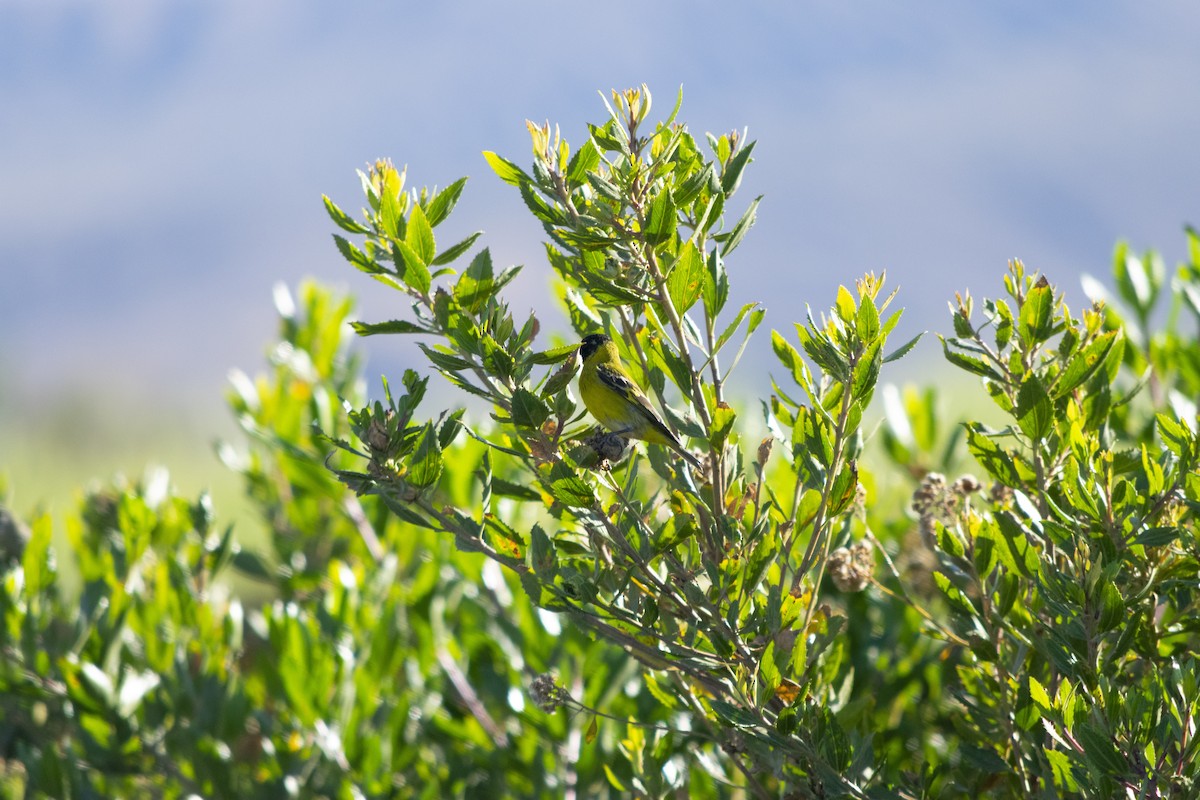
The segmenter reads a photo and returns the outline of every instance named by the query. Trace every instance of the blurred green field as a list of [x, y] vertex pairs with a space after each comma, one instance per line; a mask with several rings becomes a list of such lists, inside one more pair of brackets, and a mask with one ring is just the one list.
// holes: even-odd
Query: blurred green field
[[[60, 537], [63, 516], [77, 507], [87, 489], [106, 485], [121, 476], [132, 482], [139, 481], [151, 467], [167, 468], [176, 493], [192, 499], [205, 490], [209, 491], [220, 525], [234, 524], [238, 540], [252, 548], [264, 535], [260, 520], [243, 493], [240, 477], [225, 466], [216, 455], [216, 442], [225, 441], [244, 451], [247, 442], [224, 405], [223, 388], [215, 387], [208, 397], [192, 403], [169, 397], [98, 396], [78, 388], [46, 397], [13, 396], [12, 383], [0, 379], [0, 500], [26, 521], [40, 511], [50, 511]], [[997, 422], [998, 412], [975, 380], [924, 355], [891, 366], [884, 374], [884, 383], [937, 386], [946, 421], [968, 418]], [[454, 399], [434, 390], [428, 407], [431, 412]], [[872, 417], [877, 420], [883, 415], [879, 397], [872, 404]], [[759, 410], [744, 405], [756, 424]]]
[[99, 488], [123, 476], [131, 482], [140, 481], [148, 469], [159, 467], [169, 470], [172, 487], [181, 495], [194, 498], [204, 491], [210, 492], [220, 525], [233, 524], [241, 542], [258, 540], [262, 528], [243, 495], [240, 478], [217, 459], [214, 443], [223, 439], [241, 447], [244, 438], [224, 409], [220, 389], [214, 389], [210, 402], [200, 409], [169, 398], [99, 396], [80, 390], [68, 390], [45, 397], [16, 396], [11, 392], [0, 392], [0, 500], [26, 521], [41, 511], [50, 512], [55, 520], [56, 538], [61, 542], [63, 518], [76, 509], [88, 488]]

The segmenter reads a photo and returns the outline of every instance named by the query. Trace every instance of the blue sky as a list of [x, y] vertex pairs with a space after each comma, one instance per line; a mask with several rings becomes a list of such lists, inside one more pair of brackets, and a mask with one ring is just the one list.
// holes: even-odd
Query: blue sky
[[[946, 302], [959, 290], [995, 295], [1011, 256], [1048, 273], [1079, 307], [1081, 272], [1107, 277], [1116, 239], [1162, 250], [1170, 267], [1184, 255], [1183, 224], [1200, 222], [1200, 6], [1193, 3], [680, 3], [401, 3], [199, 2], [8, 0], [0, 11], [0, 391], [34, 399], [69, 390], [199, 404], [219, 412], [228, 369], [257, 370], [274, 327], [271, 285], [313, 276], [356, 292], [364, 320], [396, 317], [398, 299], [339, 260], [320, 201], [323, 191], [352, 210], [360, 205], [355, 169], [380, 156], [409, 166], [410, 184], [446, 184], [464, 174], [472, 177], [446, 236], [482, 228], [497, 263], [527, 265], [510, 301], [544, 311], [543, 330], [566, 330], [550, 303], [538, 229], [513, 191], [492, 176], [479, 153], [486, 148], [527, 163], [526, 118], [557, 122], [572, 143], [605, 112], [597, 92], [648, 82], [664, 115], [683, 85], [683, 119], [695, 133], [747, 128], [759, 147], [742, 189], [744, 200], [763, 194], [758, 224], [729, 266], [736, 301], [763, 300], [772, 327], [789, 330], [808, 304], [818, 311], [830, 305], [836, 285], [885, 269], [906, 310], [906, 333], [949, 330]], [[414, 352], [401, 342], [366, 340], [372, 375], [408, 366]], [[764, 335], [747, 360], [748, 385], [765, 386], [771, 351]], [[919, 380], [899, 363], [892, 380]], [[930, 336], [920, 350], [932, 362], [937, 345]]]

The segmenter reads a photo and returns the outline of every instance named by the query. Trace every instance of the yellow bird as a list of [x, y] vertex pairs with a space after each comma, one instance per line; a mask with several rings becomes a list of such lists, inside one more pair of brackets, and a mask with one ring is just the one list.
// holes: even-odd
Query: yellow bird
[[608, 336], [601, 334], [590, 334], [582, 340], [579, 351], [583, 364], [579, 382], [579, 390], [585, 405], [594, 418], [613, 433], [628, 438], [634, 438], [666, 446], [683, 456], [694, 468], [701, 468], [701, 462], [686, 450], [678, 438], [665, 424], [643, 392], [624, 369], [616, 346]]

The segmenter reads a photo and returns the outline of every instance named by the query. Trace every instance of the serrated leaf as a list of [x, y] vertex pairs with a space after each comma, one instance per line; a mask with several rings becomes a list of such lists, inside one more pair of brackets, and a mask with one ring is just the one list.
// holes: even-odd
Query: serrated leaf
[[[724, 162], [728, 158], [728, 162], [721, 176], [721, 186], [723, 193], [727, 196], [734, 194], [739, 187], [745, 167], [752, 161], [751, 156], [756, 142], [749, 142], [730, 157], [719, 159]], [[723, 142], [728, 142], [728, 137], [722, 137]]]
[[735, 250], [755, 223], [757, 208], [762, 198], [761, 194], [753, 200], [722, 244], [721, 252], [723, 256], [727, 256]]
[[1124, 600], [1119, 590], [1111, 580], [1101, 579], [1097, 587], [1098, 591], [1097, 603], [1099, 607], [1099, 615], [1098, 626], [1101, 631], [1107, 631], [1112, 630], [1126, 620], [1126, 608]]
[[1119, 341], [1123, 344], [1120, 330], [1112, 330], [1102, 334], [1070, 358], [1065, 368], [1054, 385], [1054, 399], [1063, 397], [1087, 381], [1105, 362], [1114, 345]]
[[775, 661], [775, 643], [773, 639], [767, 645], [760, 660], [759, 670], [764, 684], [769, 691], [773, 693], [780, 684], [782, 680], [782, 676]]
[[[519, 186], [520, 194], [527, 207], [534, 216], [544, 223], [554, 226], [560, 225], [562, 221], [561, 215], [554, 209], [533, 189], [531, 184], [523, 183]], [[607, 238], [598, 237], [597, 246]], [[587, 235], [577, 231], [575, 235]]]
[[1001, 380], [999, 373], [989, 364], [979, 359], [951, 348], [951, 345], [961, 346], [960, 341], [952, 339], [948, 340], [939, 336], [943, 347], [944, 357], [951, 363], [970, 373], [995, 380]]
[[476, 241], [482, 235], [482, 231], [476, 231], [461, 241], [455, 244], [438, 254], [429, 265], [434, 266], [441, 266], [451, 263], [465, 253]]
[[512, 395], [512, 418], [515, 426], [538, 430], [544, 421], [549, 417], [550, 409], [538, 396], [523, 387], [519, 387]]
[[1021, 486], [1021, 480], [1012, 456], [991, 439], [974, 426], [967, 424], [965, 428], [967, 432], [967, 442], [970, 452], [989, 473], [1003, 484], [1009, 486]]
[[519, 186], [531, 179], [518, 167], [512, 162], [491, 151], [484, 151], [483, 154], [488, 163], [501, 180], [511, 185]]
[[425, 215], [430, 225], [435, 227], [445, 220], [453, 210], [461, 195], [468, 178], [464, 176], [437, 193], [429, 203], [425, 211]]
[[365, 234], [370, 233], [370, 229], [355, 220], [334, 203], [327, 195], [322, 194], [322, 199], [328, 214], [333, 222], [341, 229], [354, 234]]
[[1094, 725], [1084, 721], [1076, 728], [1075, 735], [1082, 745], [1084, 758], [1102, 773], [1114, 776], [1124, 775], [1129, 766], [1114, 744], [1111, 738]]
[[921, 332], [911, 339], [890, 353], [884, 356], [883, 363], [890, 363], [899, 359], [911, 351], [923, 336], [925, 332]]
[[420, 261], [422, 267], [427, 267], [432, 262], [436, 254], [436, 244], [432, 227], [420, 206], [414, 206], [408, 221], [407, 229], [404, 241]]
[[973, 618], [978, 618], [978, 613], [972, 603], [960, 589], [952, 583], [946, 575], [939, 571], [934, 571], [933, 577], [937, 586], [953, 608], [964, 615]]
[[1134, 539], [1132, 543], [1146, 547], [1157, 547], [1169, 545], [1179, 539], [1183, 533], [1183, 529], [1178, 527], [1152, 527], [1141, 532]]
[[426, 264], [418, 253], [405, 241], [395, 241], [393, 244], [401, 258], [403, 269], [402, 278], [406, 284], [423, 294], [427, 293], [432, 283], [432, 277]]
[[489, 249], [484, 247], [472, 260], [467, 270], [462, 273], [453, 288], [453, 296], [464, 309], [470, 313], [476, 313], [496, 291], [494, 279], [493, 264]]
[[369, 274], [384, 272], [383, 268], [375, 262], [356, 246], [340, 235], [334, 234], [333, 237], [336, 247], [345, 259], [358, 269]]
[[601, 161], [600, 154], [594, 143], [590, 138], [577, 150], [570, 160], [566, 172], [567, 183], [573, 186], [582, 185], [587, 179], [588, 174], [594, 171]]
[[723, 260], [716, 249], [710, 251], [706, 260], [705, 269], [701, 291], [705, 312], [711, 317], [716, 317], [724, 307], [727, 301], [729, 292], [729, 283]]
[[758, 721], [754, 715], [745, 710], [726, 702], [714, 699], [710, 701], [712, 709], [721, 719], [737, 727], [754, 727]]
[[1028, 345], [1045, 341], [1052, 334], [1054, 305], [1053, 289], [1043, 276], [1029, 291], [1019, 311], [1018, 332], [1022, 342]]
[[1029, 675], [1028, 678], [1030, 698], [1044, 711], [1049, 711], [1053, 709], [1053, 705], [1049, 696], [1044, 686], [1033, 675]]
[[540, 500], [542, 496], [536, 491], [526, 486], [493, 476], [491, 482], [492, 491], [493, 495], [508, 497], [529, 501], [536, 501]]
[[577, 476], [569, 476], [552, 481], [550, 488], [552, 495], [560, 502], [569, 507], [591, 507], [595, 502], [595, 496], [590, 485]]
[[667, 278], [667, 286], [668, 294], [678, 313], [682, 314], [689, 310], [700, 297], [705, 268], [703, 258], [692, 241], [688, 241], [682, 248], [679, 257]]
[[1018, 391], [1017, 404], [1014, 410], [1019, 427], [1027, 436], [1036, 441], [1044, 439], [1053, 430], [1054, 420], [1054, 411], [1050, 398], [1037, 375], [1030, 372], [1025, 378]]
[[423, 488], [435, 484], [441, 475], [443, 464], [441, 448], [438, 437], [431, 423], [426, 423], [421, 433], [415, 451], [409, 461], [409, 470], [404, 479], [412, 485]]
[[352, 322], [351, 326], [356, 333], [361, 336], [367, 336], [383, 334], [405, 334], [428, 333], [428, 331], [420, 326], [406, 320], [392, 320], [387, 322], [375, 323]]
[[656, 246], [669, 242], [675, 234], [677, 226], [676, 208], [668, 188], [664, 188], [655, 196], [651, 202], [645, 228], [643, 234], [647, 242], [652, 246]]

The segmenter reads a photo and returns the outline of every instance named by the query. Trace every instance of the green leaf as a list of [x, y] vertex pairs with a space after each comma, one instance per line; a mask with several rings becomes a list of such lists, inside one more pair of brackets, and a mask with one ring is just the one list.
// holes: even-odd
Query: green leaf
[[[705, 269], [703, 258], [693, 242], [689, 240], [683, 247], [678, 259], [667, 277], [667, 292], [677, 312], [681, 314], [689, 310], [699, 298], [702, 287]], [[745, 313], [745, 309], [739, 316], [738, 322]]]
[[1102, 773], [1112, 776], [1125, 775], [1129, 765], [1113, 742], [1111, 737], [1096, 726], [1087, 722], [1082, 722], [1074, 732], [1082, 745], [1084, 758]]
[[710, 701], [713, 711], [724, 721], [738, 727], [755, 727], [758, 723], [757, 718], [751, 713], [726, 702], [714, 699]]
[[965, 354], [957, 350], [952, 350], [951, 345], [958, 347], [962, 346], [958, 340], [944, 338], [939, 336], [943, 346], [944, 356], [949, 362], [970, 373], [995, 380], [1002, 380], [1002, 376], [989, 364], [980, 359]]
[[773, 639], [767, 645], [760, 660], [759, 668], [764, 684], [772, 693], [778, 688], [782, 681], [782, 676], [778, 667], [775, 661], [775, 643]]
[[[522, 183], [519, 187], [520, 194], [527, 207], [534, 216], [544, 223], [553, 226], [561, 225], [563, 221], [562, 216], [557, 210], [553, 208], [527, 183]], [[602, 238], [595, 243], [600, 247], [606, 239]]]
[[493, 269], [493, 264], [489, 249], [483, 248], [472, 260], [467, 270], [463, 272], [453, 287], [453, 296], [466, 311], [476, 314], [496, 291]]
[[512, 416], [514, 424], [520, 427], [538, 430], [550, 414], [550, 409], [538, 396], [523, 387], [519, 387], [512, 395]]
[[751, 155], [756, 142], [749, 142], [732, 155], [721, 176], [721, 188], [726, 196], [734, 194], [740, 185], [742, 174], [746, 166], [752, 161]]
[[516, 483], [494, 476], [491, 480], [492, 493], [497, 496], [511, 497], [522, 500], [529, 501], [537, 501], [541, 499], [541, 495], [536, 491], [524, 485]]
[[404, 320], [392, 320], [387, 322], [375, 323], [352, 322], [351, 326], [356, 333], [362, 336], [366, 336], [382, 334], [406, 334], [429, 333], [426, 329], [414, 323]]
[[723, 243], [721, 252], [723, 256], [728, 256], [738, 246], [755, 223], [757, 208], [762, 198], [761, 194], [753, 200], [736, 224]]
[[[22, 565], [24, 573], [24, 594], [28, 597], [37, 596], [54, 583], [55, 573], [53, 554], [50, 547], [53, 536], [52, 518], [47, 514], [41, 514], [34, 519], [22, 559]], [[1, 518], [0, 524], [13, 524]]]
[[1115, 345], [1119, 344], [1122, 350], [1124, 340], [1120, 330], [1112, 330], [1102, 334], [1077, 353], [1072, 356], [1054, 384], [1054, 399], [1062, 398], [1087, 381], [1104, 364]]
[[464, 176], [437, 193], [429, 203], [425, 211], [425, 215], [430, 225], [435, 227], [445, 220], [453, 210], [459, 199], [468, 178]]
[[729, 283], [723, 261], [717, 250], [714, 249], [708, 253], [701, 293], [706, 313], [711, 317], [716, 317], [724, 307], [727, 301], [729, 292]]
[[709, 439], [712, 446], [718, 453], [722, 450], [733, 429], [736, 413], [727, 403], [719, 403], [713, 415], [711, 433]]
[[427, 267], [433, 260], [436, 254], [436, 247], [434, 235], [431, 225], [420, 206], [414, 206], [410, 215], [404, 241], [420, 261], [422, 266]]
[[328, 214], [334, 223], [343, 230], [355, 234], [366, 234], [370, 233], [370, 229], [356, 221], [342, 210], [326, 195], [322, 194], [322, 199]]
[[559, 363], [576, 352], [579, 348], [578, 342], [567, 345], [559, 346], [535, 353], [531, 357], [531, 363], [538, 365], [550, 365]]
[[1101, 631], [1109, 631], [1114, 629], [1126, 620], [1126, 606], [1120, 591], [1112, 581], [1103, 577], [1098, 584], [1098, 599], [1099, 613], [1098, 626]]
[[981, 774], [1005, 774], [1011, 771], [1005, 760], [999, 756], [995, 749], [989, 747], [983, 748], [968, 744], [964, 744], [959, 750], [963, 762], [973, 770]]
[[967, 442], [970, 452], [989, 473], [1006, 486], [1020, 486], [1022, 482], [1012, 456], [973, 424], [968, 423], [963, 425], [967, 432]]
[[576, 186], [586, 183], [589, 173], [596, 169], [600, 163], [600, 153], [593, 141], [589, 139], [574, 153], [568, 164], [566, 172], [566, 178], [569, 185]]
[[1145, 318], [1155, 303], [1162, 282], [1163, 272], [1161, 261], [1156, 253], [1152, 252], [1147, 253], [1145, 259], [1128, 252], [1128, 246], [1122, 242], [1117, 247], [1114, 260], [1114, 274], [1119, 294], [1132, 308], [1136, 309], [1140, 318]]
[[859, 338], [865, 342], [872, 342], [879, 334], [881, 329], [879, 313], [872, 298], [868, 296], [861, 299], [855, 319], [855, 329]]
[[995, 539], [997, 555], [1010, 571], [1018, 572], [1026, 578], [1035, 577], [1039, 571], [1039, 560], [1037, 552], [1031, 543], [1022, 525], [1010, 511], [1001, 511], [996, 514], [995, 519], [1002, 536]]
[[343, 237], [334, 233], [333, 237], [337, 248], [344, 258], [361, 271], [371, 274], [384, 272], [384, 269], [353, 244]]
[[1054, 302], [1053, 289], [1043, 275], [1029, 291], [1020, 309], [1018, 331], [1022, 342], [1028, 345], [1044, 342], [1053, 333], [1053, 322]]
[[403, 269], [402, 277], [406, 284], [423, 294], [427, 293], [432, 283], [432, 277], [426, 264], [418, 253], [405, 241], [395, 241], [393, 244], [401, 258]]
[[805, 385], [803, 360], [796, 348], [789, 342], [777, 330], [772, 330], [772, 348], [778, 359], [791, 371], [794, 381], [801, 386]]
[[425, 488], [436, 483], [441, 474], [443, 465], [441, 448], [437, 434], [431, 423], [427, 423], [422, 430], [415, 452], [409, 461], [409, 472], [404, 476], [406, 481], [414, 486]]
[[891, 352], [883, 358], [883, 363], [890, 363], [899, 359], [911, 351], [923, 336], [925, 332], [921, 332], [910, 340]]
[[945, 574], [939, 571], [934, 571], [933, 577], [939, 589], [949, 602], [952, 608], [962, 614], [973, 619], [978, 618], [978, 613], [971, 602], [961, 590], [953, 584]]
[[476, 231], [461, 241], [443, 251], [436, 256], [429, 266], [441, 266], [451, 263], [465, 253], [475, 242], [482, 235], [482, 231]]
[[519, 186], [530, 181], [529, 176], [513, 163], [491, 151], [484, 151], [483, 155], [493, 170], [504, 182], [515, 186]]
[[1054, 424], [1054, 411], [1050, 398], [1037, 375], [1030, 372], [1019, 388], [1015, 413], [1020, 428], [1027, 436], [1036, 441], [1042, 440], [1052, 431]]
[[676, 208], [669, 189], [663, 188], [652, 200], [649, 209], [649, 213], [645, 229], [643, 233], [646, 240], [651, 246], [658, 246], [670, 241], [675, 235], [677, 228], [677, 221]]
[[232, 558], [231, 563], [235, 570], [248, 577], [259, 580], [270, 582], [274, 581], [275, 575], [268, 567], [262, 556], [250, 550], [239, 549]]
[[1141, 532], [1134, 539], [1132, 543], [1146, 547], [1157, 547], [1169, 545], [1179, 539], [1183, 534], [1183, 529], [1178, 527], [1152, 527]]
[[569, 476], [552, 481], [550, 488], [553, 496], [560, 502], [569, 507], [592, 507], [596, 501], [592, 488], [587, 482], [576, 476]]

